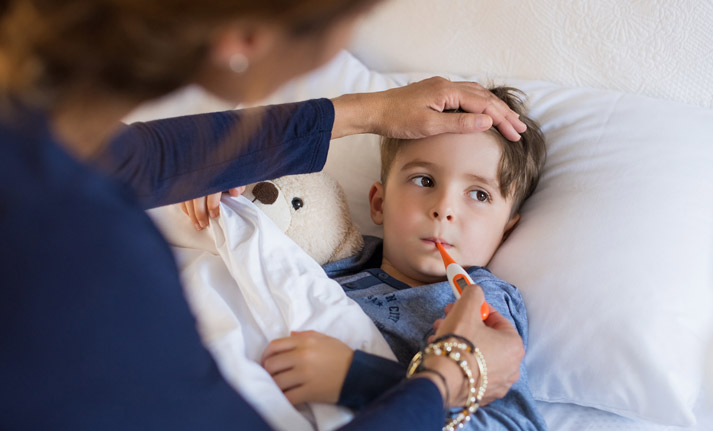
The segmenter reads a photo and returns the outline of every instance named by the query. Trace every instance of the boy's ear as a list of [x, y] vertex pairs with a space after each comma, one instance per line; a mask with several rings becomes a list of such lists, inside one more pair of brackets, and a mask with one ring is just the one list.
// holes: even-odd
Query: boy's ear
[[370, 215], [373, 222], [378, 225], [383, 225], [383, 212], [384, 190], [384, 185], [380, 182], [375, 182], [371, 187], [369, 193], [370, 211]]
[[502, 241], [504, 242], [509, 236], [516, 226], [519, 221], [520, 217], [519, 213], [516, 213], [516, 214], [512, 216], [510, 220], [506, 226], [504, 230]]

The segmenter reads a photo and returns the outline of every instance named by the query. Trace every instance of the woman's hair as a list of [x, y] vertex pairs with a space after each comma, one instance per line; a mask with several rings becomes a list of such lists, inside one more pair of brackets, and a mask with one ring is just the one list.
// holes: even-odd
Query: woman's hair
[[[513, 215], [518, 212], [521, 205], [534, 191], [539, 180], [540, 173], [546, 159], [546, 150], [544, 136], [538, 123], [527, 116], [524, 101], [524, 93], [517, 89], [509, 87], [493, 87], [488, 89], [496, 96], [502, 100], [515, 112], [520, 115], [519, 119], [526, 124], [527, 130], [521, 134], [521, 139], [516, 142], [507, 140], [493, 127], [488, 132], [494, 134], [498, 137], [502, 153], [497, 172], [501, 195], [505, 197], [513, 196]], [[409, 141], [404, 139], [383, 138], [381, 144], [381, 180], [384, 184], [397, 153], [403, 144]]]
[[238, 19], [258, 19], [274, 21], [295, 37], [317, 35], [337, 21], [367, 8], [378, 0], [0, 0], [0, 92], [23, 96], [51, 104], [70, 88], [80, 87], [119, 93], [142, 100], [162, 95], [185, 84], [193, 78], [208, 52], [209, 42], [215, 29]]

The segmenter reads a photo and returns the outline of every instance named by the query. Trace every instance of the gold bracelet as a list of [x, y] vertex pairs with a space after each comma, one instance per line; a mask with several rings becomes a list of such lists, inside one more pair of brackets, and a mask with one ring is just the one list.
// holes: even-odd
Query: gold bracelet
[[[442, 431], [453, 431], [457, 428], [462, 428], [466, 422], [471, 421], [471, 415], [476, 412], [485, 394], [487, 386], [487, 367], [484, 357], [478, 348], [469, 343], [447, 341], [445, 340], [428, 344], [423, 350], [416, 353], [407, 370], [407, 378], [411, 377], [414, 373], [418, 372], [423, 361], [424, 356], [430, 354], [446, 357], [456, 362], [459, 366], [468, 383], [468, 393], [465, 404], [462, 410], [449, 420], [448, 420]], [[476, 383], [468, 363], [464, 358], [463, 352], [472, 352], [475, 356], [479, 371], [478, 387]]]

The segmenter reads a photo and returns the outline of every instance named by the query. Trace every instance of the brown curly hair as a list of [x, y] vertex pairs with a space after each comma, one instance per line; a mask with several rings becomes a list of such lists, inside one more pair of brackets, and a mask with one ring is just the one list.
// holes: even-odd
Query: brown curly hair
[[340, 19], [367, 8], [379, 0], [64, 0], [0, 0], [0, 89], [1, 93], [27, 96], [46, 105], [62, 97], [64, 92], [79, 85], [87, 89], [97, 88], [142, 100], [162, 95], [187, 83], [195, 74], [206, 55], [213, 30], [238, 19], [266, 19], [280, 24], [295, 37], [315, 35]]

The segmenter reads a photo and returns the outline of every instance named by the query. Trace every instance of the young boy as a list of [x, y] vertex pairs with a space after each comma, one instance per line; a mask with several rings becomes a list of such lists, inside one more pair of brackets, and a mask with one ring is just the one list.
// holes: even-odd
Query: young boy
[[[439, 241], [456, 261], [467, 269], [474, 282], [482, 287], [489, 305], [512, 322], [527, 346], [527, 320], [523, 300], [515, 287], [497, 278], [484, 267], [518, 222], [520, 205], [535, 189], [545, 157], [544, 139], [537, 124], [525, 116], [518, 90], [501, 87], [491, 90], [519, 114], [528, 127], [519, 142], [506, 141], [495, 129], [469, 135], [443, 135], [417, 140], [385, 139], [382, 143], [382, 164], [381, 181], [374, 184], [369, 193], [372, 220], [383, 227], [384, 241], [369, 237], [361, 255], [328, 265], [325, 270], [340, 282], [347, 294], [358, 303], [377, 325], [399, 360], [400, 365], [341, 345], [339, 341], [314, 332], [296, 333], [291, 337], [273, 341], [263, 356], [263, 364], [293, 403], [308, 401], [336, 402], [357, 409], [405, 376], [404, 369], [415, 353], [427, 343], [434, 321], [442, 317], [444, 307], [456, 300], [445, 278], [444, 264], [435, 245]], [[523, 362], [519, 378], [505, 397], [478, 410], [471, 421], [473, 430], [498, 429], [546, 429], [546, 424], [534, 405]]]

